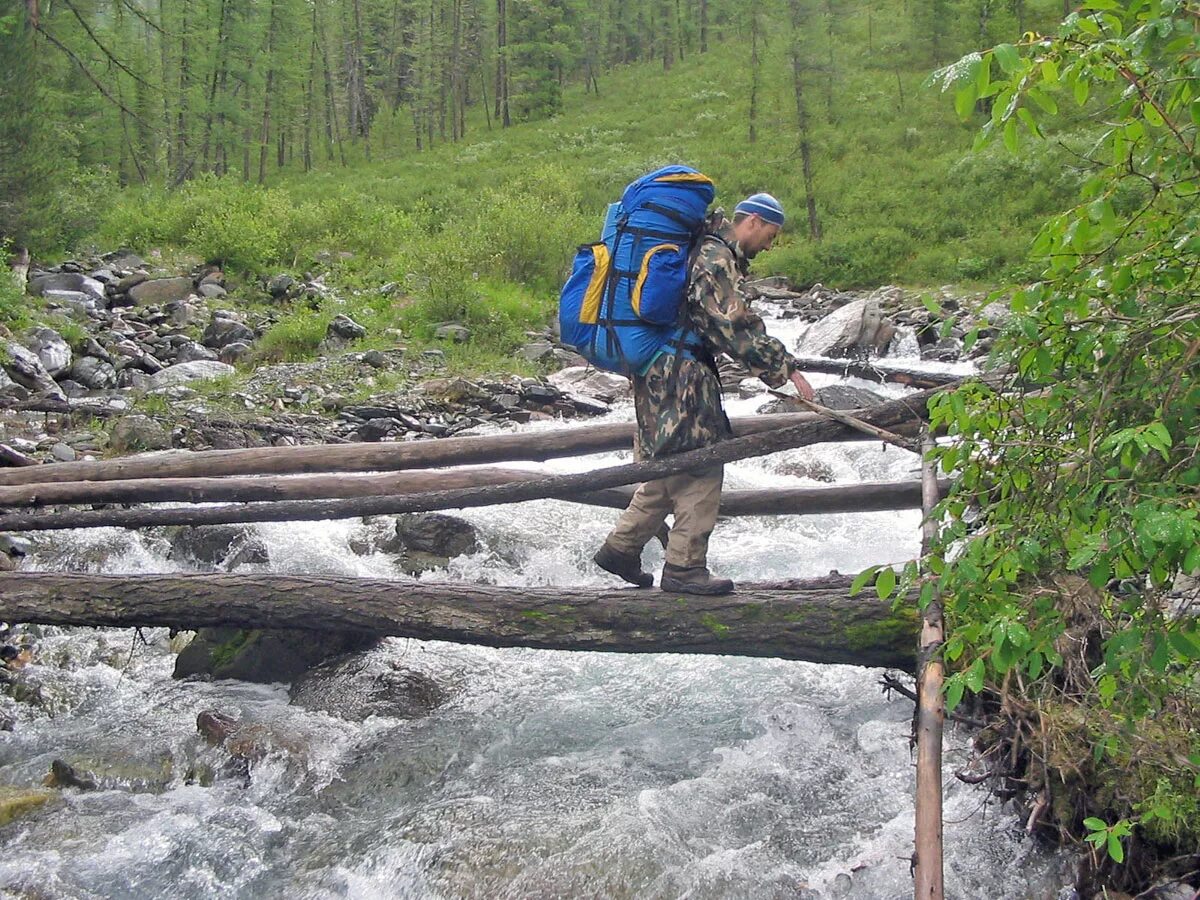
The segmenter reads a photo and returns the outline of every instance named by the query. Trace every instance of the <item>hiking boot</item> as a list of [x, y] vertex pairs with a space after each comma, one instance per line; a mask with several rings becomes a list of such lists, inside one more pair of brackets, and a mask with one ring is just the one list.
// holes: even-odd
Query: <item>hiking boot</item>
[[681, 567], [665, 563], [659, 585], [663, 591], [702, 595], [722, 595], [730, 593], [734, 590], [734, 583], [728, 578], [714, 578], [705, 566]]
[[624, 580], [641, 588], [646, 588], [653, 585], [653, 576], [642, 570], [640, 558], [617, 550], [606, 542], [594, 555], [593, 560], [600, 568], [619, 577]]

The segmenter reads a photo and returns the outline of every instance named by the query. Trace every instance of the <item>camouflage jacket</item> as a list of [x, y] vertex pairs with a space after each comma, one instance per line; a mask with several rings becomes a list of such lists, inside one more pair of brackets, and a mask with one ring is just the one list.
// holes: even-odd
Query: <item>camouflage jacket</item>
[[[796, 364], [781, 342], [767, 335], [761, 318], [751, 310], [740, 289], [748, 270], [748, 262], [733, 237], [733, 224], [718, 209], [709, 220], [708, 231], [692, 268], [687, 311], [691, 342], [697, 338], [712, 357], [724, 353], [745, 365], [750, 372], [774, 388], [784, 384]], [[632, 380], [638, 427], [636, 451], [639, 458], [650, 458], [701, 448], [730, 436], [729, 425], [722, 406], [720, 384], [714, 367], [709, 362], [664, 352], [641, 374]]]

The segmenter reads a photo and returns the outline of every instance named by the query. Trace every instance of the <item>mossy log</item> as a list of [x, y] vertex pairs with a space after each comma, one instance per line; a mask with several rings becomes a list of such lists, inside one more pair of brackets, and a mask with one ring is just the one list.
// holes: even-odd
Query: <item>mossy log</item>
[[869, 593], [851, 598], [849, 576], [743, 585], [726, 597], [695, 597], [657, 590], [507, 587], [453, 583], [407, 582], [332, 576], [207, 574], [127, 575], [0, 573], [0, 619], [10, 622], [65, 625], [281, 628], [386, 635], [492, 646], [594, 651], [696, 653], [763, 657], [914, 670], [918, 621], [912, 609], [895, 610]]

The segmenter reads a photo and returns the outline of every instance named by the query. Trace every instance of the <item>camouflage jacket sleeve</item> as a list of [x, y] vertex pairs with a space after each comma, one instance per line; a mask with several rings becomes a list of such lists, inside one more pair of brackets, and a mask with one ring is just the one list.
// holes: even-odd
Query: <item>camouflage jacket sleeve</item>
[[724, 353], [745, 365], [751, 373], [772, 387], [778, 387], [786, 381], [796, 367], [793, 359], [781, 342], [767, 334], [761, 317], [751, 310], [740, 290], [742, 276], [727, 252], [704, 254], [693, 270], [690, 294], [690, 316], [692, 327], [714, 354]]

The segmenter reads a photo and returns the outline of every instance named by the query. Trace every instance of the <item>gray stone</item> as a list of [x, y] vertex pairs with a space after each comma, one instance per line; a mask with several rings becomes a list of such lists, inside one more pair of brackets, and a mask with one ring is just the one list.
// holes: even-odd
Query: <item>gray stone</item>
[[454, 343], [464, 343], [470, 340], [471, 334], [470, 330], [461, 324], [453, 323], [447, 323], [436, 328], [434, 334], [435, 339], [444, 340], [448, 340]]
[[70, 347], [58, 332], [45, 326], [38, 326], [31, 330], [25, 340], [26, 346], [35, 353], [50, 376], [55, 377], [62, 375], [70, 369], [72, 362], [72, 352]]
[[[60, 389], [65, 393], [68, 398], [78, 398], [86, 396], [90, 393], [90, 389], [71, 378], [65, 378], [58, 381]], [[120, 373], [118, 373], [118, 381], [120, 381]]]
[[377, 369], [386, 369], [389, 365], [387, 356], [381, 350], [370, 350], [363, 354], [363, 362]]
[[249, 358], [253, 351], [251, 345], [242, 341], [234, 341], [221, 348], [219, 356], [220, 361], [230, 365], [234, 365]]
[[479, 546], [476, 530], [471, 524], [460, 518], [438, 513], [415, 513], [401, 516], [397, 519], [395, 537], [380, 548], [387, 552], [400, 554], [417, 551], [448, 558], [478, 551]]
[[297, 281], [291, 276], [287, 274], [280, 274], [270, 279], [267, 284], [267, 291], [274, 299], [281, 299], [285, 297], [297, 287]]
[[377, 442], [397, 434], [401, 434], [406, 431], [405, 426], [397, 419], [393, 417], [375, 417], [365, 422], [354, 432], [357, 440], [365, 442]]
[[135, 286], [149, 280], [149, 276], [145, 273], [141, 272], [136, 272], [122, 278], [116, 283], [115, 288], [116, 292], [121, 293], [126, 293]]
[[0, 397], [22, 401], [27, 400], [30, 395], [29, 390], [11, 379], [3, 368], [0, 368]]
[[77, 460], [77, 452], [69, 445], [61, 441], [52, 445], [51, 453], [54, 459], [61, 462], [71, 462]]
[[193, 283], [191, 278], [186, 276], [156, 279], [144, 281], [132, 287], [128, 292], [132, 301], [139, 306], [154, 304], [163, 304], [173, 301], [181, 301], [193, 293]]
[[204, 346], [214, 349], [219, 349], [233, 342], [252, 343], [255, 337], [253, 330], [241, 323], [231, 318], [214, 316], [212, 320], [204, 332], [201, 341]]
[[978, 319], [997, 328], [1003, 328], [1009, 324], [1014, 316], [1008, 304], [1000, 301], [994, 301], [981, 308], [977, 315]]
[[117, 374], [113, 365], [96, 357], [84, 356], [76, 360], [71, 370], [71, 378], [92, 390], [100, 390], [115, 387], [117, 383]]
[[217, 361], [203, 360], [174, 364], [148, 378], [148, 389], [155, 391], [184, 384], [190, 381], [215, 379], [234, 374], [236, 370], [231, 365]]
[[260, 683], [289, 683], [314, 666], [345, 653], [364, 650], [378, 642], [376, 637], [334, 631], [282, 630], [247, 630], [232, 628], [206, 628], [199, 631], [196, 637], [177, 657], [173, 677], [206, 676], [219, 679], [231, 678]]
[[609, 402], [630, 396], [631, 384], [629, 379], [618, 374], [601, 371], [584, 366], [578, 366], [563, 369], [548, 376], [547, 381], [557, 389], [568, 390]]
[[797, 350], [799, 355], [820, 356], [839, 356], [871, 350], [879, 352], [886, 348], [895, 333], [895, 325], [883, 316], [877, 300], [865, 298], [847, 304], [810, 326], [799, 343]]
[[[180, 526], [168, 529], [169, 555], [174, 559], [195, 562], [215, 567], [226, 567], [231, 559], [237, 558], [243, 563], [251, 561], [264, 564], [269, 563], [269, 556], [265, 545], [249, 525], [226, 524], [220, 525]], [[249, 554], [244, 552], [247, 547], [251, 548]]]
[[355, 654], [323, 664], [307, 673], [293, 684], [289, 694], [293, 703], [309, 710], [320, 711], [351, 721], [362, 721], [373, 715], [410, 719], [426, 715], [448, 699], [448, 692], [428, 675], [377, 654]]
[[199, 285], [198, 290], [199, 295], [207, 299], [218, 299], [227, 296], [227, 290], [222, 286], [212, 282], [204, 282]]
[[0, 552], [10, 557], [17, 558], [21, 558], [26, 556], [32, 552], [32, 543], [26, 538], [10, 534], [0, 534]]
[[103, 308], [102, 304], [89, 295], [74, 291], [48, 290], [42, 295], [49, 306], [68, 310], [70, 314], [81, 315], [92, 317], [97, 316], [97, 311]]
[[327, 340], [353, 341], [366, 337], [367, 329], [345, 314], [338, 314], [330, 322], [327, 328], [326, 335]]
[[119, 249], [103, 255], [101, 259], [114, 268], [121, 269], [136, 269], [144, 267], [146, 264], [144, 260], [131, 250], [124, 248]]
[[445, 355], [442, 350], [434, 348], [422, 351], [421, 355], [422, 359], [437, 367], [445, 366]]
[[177, 351], [174, 360], [176, 364], [205, 360], [218, 360], [218, 354], [206, 347], [193, 341], [185, 341]]
[[886, 398], [872, 391], [865, 389], [842, 384], [834, 384], [819, 389], [816, 393], [816, 399], [818, 403], [831, 409], [844, 410], [861, 409], [886, 402]]
[[0, 345], [0, 357], [3, 361], [3, 369], [14, 382], [36, 393], [43, 393], [56, 399], [65, 400], [65, 396], [48, 373], [37, 355], [16, 341], [7, 341]]
[[742, 399], [748, 399], [762, 394], [767, 391], [767, 386], [759, 379], [755, 377], [742, 378], [738, 383], [737, 390], [738, 396]]
[[145, 416], [136, 415], [123, 417], [117, 421], [110, 434], [110, 447], [115, 451], [124, 453], [170, 449], [172, 445], [171, 436], [168, 430], [156, 421]]
[[548, 341], [543, 340], [528, 343], [524, 345], [517, 351], [519, 356], [530, 362], [535, 362], [553, 356], [554, 346]]
[[42, 296], [48, 291], [65, 291], [82, 293], [102, 305], [105, 300], [105, 293], [104, 284], [97, 280], [81, 273], [61, 272], [37, 276], [30, 280], [28, 289], [31, 294]]
[[537, 383], [524, 385], [521, 392], [522, 398], [526, 401], [541, 405], [551, 405], [562, 396], [562, 392], [552, 385]]

